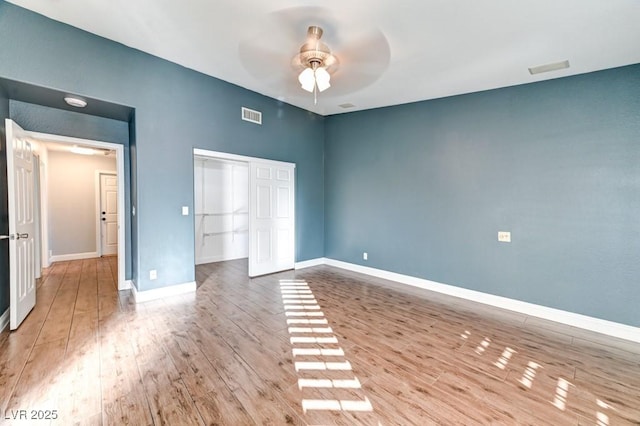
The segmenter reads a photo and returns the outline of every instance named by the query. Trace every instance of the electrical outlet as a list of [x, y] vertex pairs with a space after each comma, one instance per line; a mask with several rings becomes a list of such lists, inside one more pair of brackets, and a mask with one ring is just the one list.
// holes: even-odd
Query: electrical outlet
[[498, 241], [501, 242], [506, 242], [510, 243], [511, 241], [511, 233], [508, 231], [498, 231]]
[[367, 252], [363, 252], [363, 260], [368, 260], [368, 254]]
[[157, 270], [150, 270], [149, 273], [149, 278], [150, 280], [154, 280], [157, 279]]

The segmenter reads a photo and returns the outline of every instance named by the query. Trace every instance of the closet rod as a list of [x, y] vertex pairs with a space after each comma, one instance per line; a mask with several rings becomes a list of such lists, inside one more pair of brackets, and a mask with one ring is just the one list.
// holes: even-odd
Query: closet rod
[[196, 216], [220, 216], [239, 215], [246, 215], [250, 212], [228, 212], [226, 213], [196, 213]]
[[245, 230], [230, 231], [226, 231], [210, 233], [203, 233], [203, 237], [216, 236], [228, 234], [237, 234], [246, 233], [249, 231], [245, 229]]

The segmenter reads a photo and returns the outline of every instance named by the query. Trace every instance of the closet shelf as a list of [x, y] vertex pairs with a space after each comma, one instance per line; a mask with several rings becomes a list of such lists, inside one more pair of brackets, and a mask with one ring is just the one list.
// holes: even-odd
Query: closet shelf
[[237, 234], [248, 233], [248, 229], [240, 229], [242, 230], [231, 231], [227, 231], [208, 233], [203, 233], [203, 237], [217, 236], [229, 234]]

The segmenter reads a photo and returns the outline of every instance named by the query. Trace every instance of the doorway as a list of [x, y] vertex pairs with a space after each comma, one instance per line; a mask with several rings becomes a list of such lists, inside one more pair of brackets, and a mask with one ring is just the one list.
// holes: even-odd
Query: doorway
[[194, 149], [194, 186], [195, 214], [194, 224], [196, 264], [248, 257], [248, 276], [253, 277], [291, 269], [295, 267], [295, 164], [198, 149]]
[[195, 196], [194, 200], [195, 222], [195, 257], [196, 265], [215, 262], [249, 258], [248, 228], [249, 200], [249, 172], [248, 163], [208, 157], [196, 156], [194, 163], [194, 186]]
[[[49, 156], [50, 149], [44, 149], [39, 152], [41, 205], [40, 250], [43, 268], [49, 266], [50, 261], [68, 260], [95, 257], [103, 255], [117, 255], [117, 280], [118, 290], [126, 290], [132, 286], [125, 278], [126, 247], [125, 242], [124, 182], [124, 145], [34, 132], [27, 132], [30, 138], [43, 147], [56, 147]], [[115, 160], [114, 170], [100, 170], [97, 165], [90, 179], [85, 179], [85, 186], [91, 199], [90, 216], [86, 216], [91, 230], [91, 235], [96, 235], [91, 251], [83, 253], [75, 253], [69, 256], [55, 254], [48, 237], [54, 231], [50, 219], [52, 212], [48, 202], [52, 199], [49, 178], [52, 172], [51, 163], [52, 157], [63, 151], [70, 151], [89, 162], [89, 154], [99, 157], [112, 156], [111, 161]], [[102, 187], [105, 187], [105, 210], [102, 209]], [[61, 200], [55, 197], [56, 202], [64, 204], [66, 200]], [[74, 235], [80, 234], [74, 231]], [[105, 242], [103, 246], [103, 234]], [[108, 221], [109, 225], [103, 223]]]

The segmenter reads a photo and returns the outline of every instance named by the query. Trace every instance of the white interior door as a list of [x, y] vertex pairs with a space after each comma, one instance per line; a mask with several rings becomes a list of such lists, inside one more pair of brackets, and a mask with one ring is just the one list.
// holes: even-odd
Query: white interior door
[[250, 213], [249, 230], [249, 277], [257, 276], [294, 268], [295, 255], [294, 178], [295, 165], [284, 163], [270, 163], [250, 162], [250, 202], [249, 209]]
[[36, 304], [36, 287], [34, 273], [35, 226], [34, 211], [34, 168], [32, 147], [24, 130], [11, 120], [6, 118], [8, 197], [9, 221], [10, 291], [10, 330], [16, 330]]
[[117, 254], [118, 242], [118, 211], [117, 207], [118, 193], [118, 182], [116, 174], [110, 174], [100, 173], [100, 199], [101, 255], [113, 255]]

